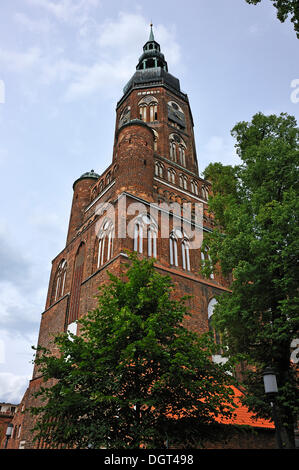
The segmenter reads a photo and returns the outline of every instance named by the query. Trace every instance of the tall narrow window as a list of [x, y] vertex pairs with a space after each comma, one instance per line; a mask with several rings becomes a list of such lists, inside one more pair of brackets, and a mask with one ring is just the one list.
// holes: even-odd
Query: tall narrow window
[[99, 232], [98, 236], [99, 240], [98, 247], [98, 258], [97, 267], [101, 266], [108, 261], [109, 261], [113, 254], [114, 229], [113, 223], [110, 219], [104, 220], [104, 222]]
[[176, 146], [175, 142], [171, 141], [170, 142], [170, 160], [174, 161], [175, 163], [177, 160]]
[[178, 240], [176, 235], [174, 234], [176, 233], [172, 233], [171, 232], [169, 241], [170, 257], [170, 264], [176, 266], [178, 266]]
[[182, 266], [184, 270], [190, 271], [190, 258], [189, 247], [189, 243], [187, 239], [184, 239], [182, 242]]
[[67, 265], [66, 260], [62, 260], [59, 264], [57, 270], [54, 281], [53, 289], [52, 292], [51, 303], [55, 302], [57, 300], [63, 296], [64, 292], [66, 275]]
[[176, 174], [174, 169], [170, 168], [168, 170], [168, 181], [174, 184], [175, 184], [175, 174]]
[[151, 225], [150, 225], [148, 229], [148, 234], [147, 238], [148, 242], [148, 256], [156, 258], [157, 254], [157, 231], [155, 226]]
[[135, 224], [134, 229], [134, 251], [138, 251], [140, 253], [144, 252], [143, 251], [143, 232], [142, 225], [138, 220]]
[[194, 180], [192, 180], [191, 183], [191, 192], [192, 192], [196, 195], [198, 195], [198, 183]]
[[159, 136], [156, 130], [152, 129], [154, 134], [154, 151], [157, 151], [158, 149], [158, 138]]
[[70, 302], [69, 316], [68, 323], [70, 324], [78, 319], [80, 299], [81, 287], [83, 273], [85, 254], [85, 244], [81, 243], [77, 252], [75, 260], [75, 264], [74, 269], [72, 286]]
[[204, 184], [202, 187], [202, 195], [203, 199], [208, 200], [209, 194], [208, 189]]
[[140, 119], [146, 122], [149, 121], [149, 122], [153, 122], [157, 120], [158, 116], [158, 100], [154, 97], [150, 95], [148, 95], [140, 100], [138, 104], [139, 108], [139, 113]]
[[188, 180], [186, 176], [181, 174], [179, 177], [179, 184], [181, 188], [186, 189], [187, 189], [187, 182]]
[[147, 108], [144, 104], [143, 106], [140, 106], [140, 119], [144, 121], [145, 123], [147, 120]]
[[157, 120], [157, 110], [158, 108], [156, 103], [155, 102], [151, 102], [153, 103], [150, 103], [149, 107], [150, 111], [150, 122], [152, 122]]
[[141, 253], [145, 252], [150, 257], [157, 257], [157, 244], [158, 226], [154, 219], [150, 215], [146, 214], [142, 214], [136, 218], [134, 228], [134, 251]]
[[183, 146], [181, 145], [179, 145], [179, 162], [182, 166], [186, 166], [185, 155], [185, 150]]
[[185, 155], [186, 151], [186, 145], [184, 141], [178, 134], [174, 133], [171, 133], [169, 137], [170, 159], [171, 160], [176, 162], [177, 160], [180, 165], [185, 167], [186, 165], [186, 159]]
[[163, 178], [164, 168], [163, 164], [159, 162], [155, 162], [155, 175], [161, 178]]

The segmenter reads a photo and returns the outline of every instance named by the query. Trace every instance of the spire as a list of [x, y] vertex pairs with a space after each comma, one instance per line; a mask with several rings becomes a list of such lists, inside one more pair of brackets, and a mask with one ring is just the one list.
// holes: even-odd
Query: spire
[[150, 34], [148, 42], [150, 42], [155, 41], [152, 26], [153, 28], [153, 24], [151, 22], [150, 26], [151, 30], [150, 28]]
[[150, 27], [150, 34], [148, 40], [143, 47], [143, 55], [139, 58], [139, 62], [137, 66], [137, 70], [145, 70], [151, 68], [157, 68], [159, 67], [164, 69], [162, 70], [168, 71], [167, 63], [164, 56], [161, 52], [159, 43], [157, 43], [154, 37], [153, 29], [153, 25], [151, 22]]

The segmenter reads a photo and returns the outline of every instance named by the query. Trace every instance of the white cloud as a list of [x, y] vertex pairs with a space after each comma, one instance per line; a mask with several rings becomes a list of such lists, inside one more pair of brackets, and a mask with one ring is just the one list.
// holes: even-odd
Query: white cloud
[[221, 136], [212, 136], [208, 141], [203, 147], [199, 160], [201, 163], [202, 168], [205, 168], [209, 163], [220, 162], [225, 165], [235, 165], [240, 163], [240, 159], [237, 155], [234, 147], [235, 143], [232, 139], [224, 138]]
[[39, 47], [31, 47], [25, 52], [20, 52], [5, 50], [0, 48], [0, 63], [4, 64], [10, 69], [17, 71], [23, 71], [31, 68], [38, 63], [41, 57], [41, 51]]
[[[150, 30], [149, 23], [145, 17], [139, 13], [132, 13], [120, 12], [116, 20], [107, 20], [101, 25], [98, 42], [101, 48], [114, 49], [121, 55], [125, 54], [129, 56], [133, 54], [137, 63], [138, 47], [141, 55], [143, 45], [148, 39]], [[171, 64], [175, 64], [181, 59], [180, 48], [175, 39], [175, 31], [174, 27], [169, 29], [164, 26], [159, 24], [154, 27], [154, 32], [156, 40], [160, 43], [162, 52], [165, 54], [167, 61]]]
[[33, 6], [38, 7], [51, 14], [58, 20], [67, 23], [71, 22], [80, 23], [84, 22], [90, 8], [93, 8], [99, 6], [99, 0], [61, 0], [57, 1], [49, 0], [26, 0]]
[[[96, 62], [85, 68], [80, 68], [77, 63], [77, 73], [74, 78], [68, 86], [65, 96], [66, 100], [71, 101], [101, 91], [112, 96], [117, 93], [119, 94], [120, 90], [134, 73], [138, 58], [142, 51], [142, 47], [148, 38], [149, 32], [149, 25], [145, 18], [139, 13], [127, 13], [121, 12], [116, 20], [106, 20], [103, 24], [99, 26], [99, 34], [97, 42], [99, 50], [94, 52], [99, 56]], [[180, 61], [180, 48], [175, 39], [175, 35], [173, 30], [168, 30], [164, 25], [158, 25], [155, 31], [158, 40], [161, 45], [161, 49], [165, 52], [166, 59], [169, 63], [176, 64]]]
[[0, 375], [0, 402], [3, 402], [15, 404], [19, 404], [25, 391], [28, 386], [28, 380], [30, 380], [31, 376], [16, 375], [12, 373], [2, 372]]
[[53, 28], [53, 24], [50, 22], [48, 18], [43, 18], [33, 19], [21, 12], [16, 12], [14, 16], [14, 19], [17, 24], [21, 26], [25, 29], [33, 33], [41, 33], [46, 34], [50, 32]]
[[[90, 8], [98, 5], [98, 0], [92, 0], [72, 2], [67, 0], [57, 3], [51, 0], [26, 0], [32, 5], [41, 7], [63, 21], [77, 21], [77, 27], [75, 33], [80, 39], [73, 43], [79, 47], [70, 51], [64, 49], [62, 45], [57, 43], [57, 38], [47, 51], [36, 46], [22, 52], [0, 49], [0, 63], [15, 71], [23, 71], [27, 70], [33, 72], [32, 78], [31, 89], [38, 89], [33, 84], [40, 85], [65, 84], [64, 91], [61, 87], [62, 95], [67, 102], [83, 98], [98, 93], [114, 98], [120, 94], [122, 88], [133, 74], [139, 57], [142, 52], [142, 47], [149, 37], [149, 23], [142, 14], [120, 12], [116, 18], [107, 20], [101, 24], [96, 22], [90, 13]], [[180, 48], [175, 39], [175, 28], [167, 28], [163, 25], [158, 25], [154, 28], [157, 39], [170, 66], [178, 64], [181, 57]], [[16, 13], [15, 20], [33, 31], [38, 25], [38, 20], [32, 20], [22, 13]], [[41, 20], [41, 29], [50, 28], [50, 24]]]

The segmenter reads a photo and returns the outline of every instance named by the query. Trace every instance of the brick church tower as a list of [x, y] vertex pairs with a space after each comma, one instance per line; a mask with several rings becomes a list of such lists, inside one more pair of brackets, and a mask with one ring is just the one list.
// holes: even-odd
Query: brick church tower
[[[212, 274], [210, 279], [203, 278], [199, 273], [201, 263], [209, 254], [200, 251], [200, 243], [192, 243], [196, 230], [201, 235], [213, 229], [213, 221], [208, 218], [206, 212], [208, 195], [210, 190], [209, 182], [199, 177], [193, 129], [193, 121], [188, 96], [180, 90], [180, 81], [168, 72], [167, 62], [156, 41], [151, 27], [149, 39], [144, 46], [134, 74], [124, 88], [123, 95], [117, 104], [112, 163], [100, 176], [92, 170], [83, 174], [73, 183], [73, 198], [65, 248], [53, 260], [45, 309], [41, 316], [38, 345], [49, 347], [54, 334], [68, 330], [78, 334], [76, 320], [95, 307], [98, 286], [107, 281], [107, 270], [118, 276], [122, 273], [127, 259], [126, 250], [135, 250], [142, 256], [155, 257], [155, 266], [161, 273], [171, 275], [178, 296], [188, 294], [192, 296], [189, 307], [192, 314], [186, 321], [188, 326], [198, 332], [207, 331], [216, 295], [228, 289], [228, 283], [221, 277]], [[16, 417], [14, 422], [18, 438], [11, 439], [10, 447], [32, 448], [32, 422], [29, 413]], [[33, 402], [32, 394], [40, 387], [42, 379], [36, 367], [19, 409], [26, 410]], [[196, 217], [196, 207], [202, 207], [200, 218]], [[220, 355], [213, 360], [222, 360]]]

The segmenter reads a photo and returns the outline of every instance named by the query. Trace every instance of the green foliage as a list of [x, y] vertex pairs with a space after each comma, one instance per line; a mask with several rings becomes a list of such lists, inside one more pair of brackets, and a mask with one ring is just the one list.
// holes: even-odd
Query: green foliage
[[[277, 8], [277, 17], [281, 22], [285, 22], [289, 16], [291, 21], [294, 25], [294, 29], [298, 39], [299, 37], [299, 5], [298, 0], [270, 0], [273, 2], [273, 6]], [[246, 0], [247, 3], [256, 5], [262, 1], [260, 0]]]
[[36, 362], [43, 376], [45, 384], [35, 397], [45, 401], [31, 410], [38, 417], [35, 429], [36, 439], [42, 439], [52, 445], [63, 445], [84, 448], [89, 445], [93, 447], [130, 448], [139, 447], [142, 443], [149, 448], [162, 447], [167, 439], [173, 444], [178, 439], [181, 445], [188, 445], [195, 440], [199, 441], [212, 435], [206, 430], [213, 430], [214, 439], [222, 428], [215, 420], [221, 415], [230, 417], [233, 409], [230, 405], [231, 399], [230, 376], [226, 374], [224, 368], [214, 364], [209, 358], [214, 351], [214, 345], [208, 335], [199, 336], [183, 327], [183, 319], [187, 312], [183, 299], [178, 301], [172, 299], [173, 286], [169, 277], [160, 275], [154, 268], [152, 260], [141, 260], [131, 254], [126, 276], [118, 278], [110, 274], [110, 283], [100, 288], [98, 307], [79, 320], [80, 335], [61, 334], [55, 338], [53, 347], [58, 352], [54, 356], [49, 350], [38, 348]]
[[[290, 345], [292, 340], [298, 336], [298, 275], [299, 231], [298, 225], [299, 205], [298, 193], [299, 131], [294, 117], [285, 114], [267, 116], [257, 113], [250, 122], [239, 122], [231, 132], [236, 140], [236, 149], [243, 164], [233, 167], [225, 167], [220, 164], [210, 164], [206, 171], [212, 183], [214, 194], [209, 201], [209, 208], [220, 227], [207, 237], [204, 243], [209, 246], [210, 254], [213, 264], [218, 262], [224, 275], [232, 274], [231, 294], [220, 296], [215, 311], [214, 320], [231, 357], [241, 358], [254, 366], [254, 374], [250, 370], [245, 378], [249, 393], [246, 403], [260, 415], [269, 416], [269, 407], [263, 395], [261, 374], [264, 367], [272, 363], [278, 374], [280, 412], [290, 434], [298, 410], [296, 367], [290, 363]], [[228, 174], [233, 179], [230, 186], [227, 180]]]

